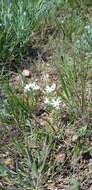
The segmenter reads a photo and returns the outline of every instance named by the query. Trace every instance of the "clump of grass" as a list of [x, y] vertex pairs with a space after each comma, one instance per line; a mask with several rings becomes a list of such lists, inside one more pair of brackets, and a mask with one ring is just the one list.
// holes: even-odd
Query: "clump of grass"
[[22, 143], [15, 143], [16, 150], [18, 151], [19, 157], [23, 157], [23, 160], [22, 158], [20, 163], [19, 161], [19, 166], [16, 171], [16, 178], [14, 179], [14, 183], [20, 187], [22, 187], [29, 190], [31, 185], [31, 189], [39, 189], [44, 182], [48, 176], [47, 174], [49, 169], [49, 162], [48, 157], [49, 159], [50, 152], [52, 148], [52, 143], [53, 137], [52, 139], [51, 135], [46, 134], [42, 136], [42, 134], [41, 134], [37, 132], [37, 133], [30, 134], [26, 136], [25, 134], [25, 143], [21, 142]]
[[[15, 171], [11, 170], [4, 165], [3, 162], [0, 166], [0, 169], [1, 175], [5, 176], [9, 177], [8, 178], [11, 182], [11, 184], [20, 188], [31, 189], [40, 189], [40, 188], [48, 178], [49, 173], [52, 168], [50, 165], [50, 157], [51, 151], [55, 145], [53, 143], [54, 138], [53, 133], [49, 134], [43, 127], [41, 130], [41, 126], [35, 115], [35, 106], [36, 108], [38, 102], [37, 95], [36, 93], [32, 93], [31, 91], [26, 94], [26, 95], [21, 93], [23, 93], [21, 89], [20, 88], [18, 93], [14, 87], [10, 85], [8, 85], [8, 81], [6, 85], [5, 83], [5, 90], [7, 95], [7, 99], [4, 107], [6, 112], [1, 114], [0, 115], [0, 122], [8, 125], [13, 131], [13, 127], [16, 126], [17, 134], [17, 135], [13, 137], [12, 142], [12, 151], [16, 152], [17, 156], [16, 160], [15, 161]], [[17, 136], [19, 132], [20, 137], [18, 140]], [[39, 94], [38, 97], [39, 99]]]
[[[78, 19], [77, 21], [76, 17], [75, 19], [71, 18], [71, 15], [68, 19], [66, 16], [66, 22], [65, 22], [61, 24], [62, 25], [64, 32], [65, 37], [64, 35], [63, 44], [64, 42], [63, 48], [59, 46], [59, 47], [56, 53], [56, 59], [55, 64], [59, 73], [60, 73], [60, 79], [63, 90], [63, 93], [61, 93], [62, 98], [69, 110], [69, 113], [74, 113], [77, 117], [78, 115], [82, 116], [86, 114], [87, 114], [88, 107], [89, 103], [89, 98], [87, 93], [88, 85], [88, 80], [92, 66], [91, 68], [91, 57], [92, 57], [91, 53], [92, 49], [91, 44], [92, 39], [91, 24], [89, 21], [83, 22], [84, 17], [82, 17], [80, 23], [78, 21], [80, 17], [76, 15]], [[69, 25], [70, 22], [70, 26], [74, 23], [74, 28], [70, 27], [67, 33], [67, 20]], [[91, 86], [89, 89], [89, 94], [91, 94]], [[80, 27], [78, 29], [78, 24], [79, 26], [81, 22], [82, 23]], [[65, 24], [66, 27], [63, 27], [63, 24]]]
[[41, 28], [44, 23], [46, 24], [49, 18], [50, 19], [51, 18], [55, 10], [54, 2], [42, 0], [41, 1], [39, 0], [34, 1], [34, 0], [31, 1], [27, 0], [19, 1], [21, 0], [13, 1], [9, 1], [1, 0], [0, 3], [0, 59], [4, 59], [10, 56], [15, 49], [20, 49], [25, 46], [23, 45], [31, 39], [31, 36], [33, 36], [33, 32], [37, 31], [40, 25]]
[[[69, 111], [69, 113], [73, 113], [77, 116], [83, 116], [83, 114], [85, 114], [87, 110], [87, 99], [86, 94], [87, 86], [88, 68], [88, 63], [80, 62], [80, 64], [76, 63], [78, 62], [69, 63], [67, 57], [65, 53], [61, 60], [62, 66], [62, 70], [60, 74], [60, 78], [61, 84], [63, 88], [63, 93], [61, 93], [63, 100], [68, 107]], [[60, 71], [60, 68], [59, 69]]]

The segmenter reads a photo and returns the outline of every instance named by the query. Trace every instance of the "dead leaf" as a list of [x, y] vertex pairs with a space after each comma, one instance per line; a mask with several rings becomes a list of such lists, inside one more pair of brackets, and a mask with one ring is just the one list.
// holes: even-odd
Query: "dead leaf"
[[11, 169], [14, 169], [14, 163], [13, 159], [12, 159], [8, 157], [9, 158], [4, 159], [4, 161], [3, 161], [5, 165], [6, 166]]
[[4, 160], [4, 164], [7, 166], [11, 165], [12, 163], [12, 159], [10, 158], [8, 158]]

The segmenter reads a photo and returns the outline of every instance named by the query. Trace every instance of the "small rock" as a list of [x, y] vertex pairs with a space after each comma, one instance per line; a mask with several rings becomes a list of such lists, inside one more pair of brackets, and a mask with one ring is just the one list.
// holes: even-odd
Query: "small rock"
[[76, 142], [78, 139], [78, 135], [73, 135], [72, 140], [72, 142]]
[[22, 73], [23, 76], [26, 77], [31, 77], [32, 76], [32, 72], [30, 70], [24, 69]]
[[65, 159], [65, 153], [61, 153], [61, 152], [57, 154], [55, 158], [56, 162], [59, 163], [63, 163]]

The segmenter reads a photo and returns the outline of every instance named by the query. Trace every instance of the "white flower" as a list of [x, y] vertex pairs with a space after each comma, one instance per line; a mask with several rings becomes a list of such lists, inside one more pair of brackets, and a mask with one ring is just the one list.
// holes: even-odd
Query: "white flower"
[[47, 85], [45, 90], [49, 93], [53, 92], [55, 90], [56, 86], [56, 84], [54, 82], [51, 86]]
[[26, 12], [24, 11], [23, 15], [26, 16]]
[[53, 97], [50, 103], [50, 106], [51, 104], [54, 108], [59, 109], [60, 108], [60, 104], [61, 102], [59, 98]]
[[39, 90], [40, 89], [40, 85], [39, 87], [35, 82], [27, 84], [26, 85], [24, 88], [25, 93], [26, 92], [32, 90]]
[[49, 77], [49, 74], [48, 73], [44, 73], [44, 75], [43, 73], [41, 79], [47, 81]]
[[30, 84], [26, 84], [26, 86], [24, 88], [24, 92], [30, 91]]
[[34, 90], [39, 90], [40, 89], [40, 85], [39, 87], [35, 82], [31, 84], [31, 88]]
[[90, 25], [86, 25], [85, 28], [85, 29], [90, 30]]
[[60, 107], [60, 105], [61, 101], [59, 97], [54, 97], [51, 99], [50, 99], [47, 97], [45, 97], [44, 103], [49, 105], [57, 109], [61, 108]]

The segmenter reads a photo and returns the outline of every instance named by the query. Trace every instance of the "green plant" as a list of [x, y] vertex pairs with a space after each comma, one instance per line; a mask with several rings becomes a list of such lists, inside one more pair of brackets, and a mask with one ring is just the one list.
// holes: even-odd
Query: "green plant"
[[53, 2], [44, 0], [34, 0], [28, 1], [30, 0], [26, 0], [20, 1], [22, 0], [13, 1], [9, 0], [5, 1], [6, 0], [1, 0], [0, 3], [0, 59], [5, 59], [11, 55], [14, 51], [20, 49], [24, 47], [24, 44], [30, 41], [31, 37], [35, 31], [45, 23], [47, 22], [47, 20], [51, 18], [51, 17], [54, 13], [55, 7]]
[[[60, 75], [61, 84], [63, 89], [63, 91], [61, 94], [63, 100], [67, 106], [68, 110], [69, 108], [69, 113], [73, 112], [76, 116], [78, 115], [82, 116], [87, 113], [87, 109], [88, 110], [91, 104], [91, 101], [89, 101], [91, 92], [91, 87], [89, 76], [91, 73], [92, 65], [91, 61], [92, 57], [92, 42], [92, 28], [91, 23], [86, 19], [85, 21], [83, 14], [80, 14], [76, 15], [76, 12], [71, 11], [73, 12], [71, 13], [75, 15], [72, 19], [70, 14], [69, 18], [68, 15], [64, 18], [60, 25], [60, 26], [64, 33], [63, 46], [62, 48], [60, 43], [57, 48], [56, 55], [56, 61], [54, 61], [58, 71]], [[86, 92], [89, 91], [89, 94]]]
[[76, 116], [79, 115], [81, 116], [82, 115], [86, 112], [86, 106], [87, 104], [85, 95], [86, 93], [86, 88], [88, 72], [88, 67], [89, 63], [87, 62], [83, 62], [83, 60], [79, 63], [74, 60], [76, 59], [72, 59], [70, 63], [65, 51], [62, 52], [61, 48], [59, 48], [57, 52], [57, 64], [55, 64], [59, 73], [61, 83], [63, 90], [61, 93], [61, 96], [63, 100], [67, 106], [69, 110], [70, 113], [74, 113]]
[[15, 172], [5, 167], [5, 165], [0, 164], [0, 168], [1, 176], [7, 176], [8, 178], [11, 182], [11, 184], [20, 188], [27, 189], [39, 189], [40, 187], [48, 177], [48, 175], [50, 168], [50, 162], [49, 158], [51, 149], [53, 149], [53, 134], [49, 134], [42, 129], [38, 128], [40, 127], [40, 122], [38, 126], [38, 122], [35, 116], [35, 106], [36, 108], [38, 102], [37, 95], [37, 94], [31, 92], [31, 91], [27, 93], [24, 97], [28, 98], [25, 100], [21, 98], [22, 93], [24, 93], [20, 87], [19, 91], [18, 91], [12, 86], [8, 84], [4, 84], [5, 91], [7, 95], [7, 101], [6, 101], [4, 106], [5, 110], [5, 113], [1, 113], [0, 116], [0, 122], [8, 125], [8, 127], [11, 126], [16, 126], [16, 129], [19, 134], [20, 132], [21, 138], [17, 140], [17, 134], [12, 140], [12, 146], [17, 155], [17, 157], [15, 161], [16, 165], [15, 168]]
[[[71, 11], [68, 13], [67, 14], [64, 18], [62, 16], [62, 18], [60, 17], [56, 19], [57, 26], [59, 29], [60, 30], [64, 33], [63, 34], [64, 43], [68, 45], [69, 41], [71, 43], [76, 35], [78, 35], [82, 32], [84, 25], [85, 27], [86, 21], [87, 20], [84, 15], [86, 14], [81, 13], [77, 10], [73, 10], [75, 11]], [[84, 17], [85, 21], [83, 22], [82, 20]]]
[[72, 176], [70, 179], [70, 183], [69, 187], [66, 188], [66, 190], [71, 190], [69, 189], [74, 190], [80, 190], [80, 184], [78, 180], [74, 178], [76, 177]]
[[23, 90], [24, 90], [20, 85], [19, 89], [20, 88], [18, 93], [16, 88], [11, 85], [10, 85], [8, 80], [7, 79], [7, 84], [3, 83], [4, 87], [5, 93], [7, 97], [6, 96], [6, 100], [4, 104], [4, 111], [5, 109], [4, 114], [2, 111], [0, 115], [2, 121], [7, 123], [8, 121], [8, 124], [11, 123], [9, 124], [14, 123], [12, 124], [16, 123], [17, 126], [21, 127], [23, 123], [23, 126], [26, 126], [26, 121], [28, 118], [32, 119], [36, 106], [37, 106], [39, 94], [38, 95], [34, 93], [31, 90], [28, 94], [24, 94]]
[[17, 140], [17, 139], [16, 135], [12, 140], [12, 147], [16, 153], [17, 156], [15, 160], [15, 167], [14, 171], [7, 167], [2, 163], [0, 163], [0, 176], [3, 177], [7, 177], [11, 183], [11, 186], [15, 186], [19, 188], [27, 190], [32, 189], [32, 190], [35, 189], [39, 190], [43, 185], [46, 180], [48, 179], [48, 175], [50, 174], [50, 166], [52, 170], [52, 167], [50, 161], [50, 155], [54, 145], [53, 144], [53, 136], [50, 134], [44, 133], [40, 130], [36, 130], [31, 128], [33, 127], [30, 124], [29, 128], [30, 132], [24, 131], [24, 129], [21, 130], [23, 130], [21, 138], [21, 140]]
[[[19, 143], [17, 142], [14, 143], [17, 151], [19, 155], [20, 158], [21, 156], [21, 161], [18, 162], [18, 166], [19, 166], [16, 171], [16, 176], [14, 180], [14, 184], [24, 188], [27, 189], [39, 189], [44, 182], [44, 180], [46, 180], [46, 176], [48, 172], [49, 166], [48, 156], [49, 156], [52, 145], [52, 137], [49, 135], [45, 135], [45, 136], [41, 134], [39, 139], [37, 136], [36, 138], [36, 133], [32, 133], [34, 134], [25, 135], [24, 142]], [[44, 177], [45, 175], [45, 178]]]
[[[72, 1], [39, 0], [30, 1], [26, 0], [9, 1], [2, 0], [0, 5], [1, 13], [0, 27], [2, 28], [0, 40], [1, 50], [0, 58], [4, 59], [12, 54], [22, 54], [22, 50], [25, 52], [24, 48], [30, 40], [35, 31], [41, 31], [41, 27], [46, 26], [48, 20], [53, 19], [56, 23], [55, 28], [58, 24], [57, 32], [59, 29], [59, 35], [56, 36], [58, 43], [56, 50], [56, 57], [54, 57], [54, 62], [60, 77], [58, 81], [56, 80], [57, 76], [53, 74], [50, 76], [55, 76], [55, 84], [53, 78], [48, 77], [48, 83], [53, 81], [53, 84], [48, 84], [45, 89], [43, 85], [38, 86], [38, 81], [34, 82], [35, 76], [29, 78], [21, 76], [20, 71], [17, 78], [20, 80], [16, 82], [16, 76], [14, 75], [14, 81], [9, 79], [9, 81], [2, 69], [0, 79], [0, 133], [1, 142], [0, 153], [5, 152], [5, 156], [7, 155], [14, 164], [6, 165], [8, 159], [0, 155], [0, 177], [4, 180], [8, 179], [12, 189], [13, 186], [23, 190], [37, 190], [42, 189], [45, 183], [51, 179], [53, 184], [53, 177], [64, 176], [66, 181], [70, 178], [68, 189], [79, 190], [81, 185], [81, 175], [76, 168], [80, 169], [81, 159], [79, 163], [80, 156], [83, 160], [90, 159], [91, 155], [90, 143], [91, 135], [90, 135], [92, 111], [92, 86], [91, 82], [92, 78], [91, 72], [92, 66], [92, 28], [91, 23], [88, 18], [84, 15], [85, 10], [77, 9], [78, 7], [83, 8], [84, 4], [83, 1]], [[60, 34], [63, 29], [64, 39]], [[48, 65], [44, 64], [48, 67], [42, 67], [49, 71]], [[4, 94], [4, 99], [2, 102], [2, 91]], [[87, 159], [84, 155], [90, 153]], [[51, 47], [52, 45], [53, 33], [51, 39]], [[42, 114], [39, 110], [41, 104]], [[10, 153], [6, 155], [6, 151]], [[83, 162], [84, 167], [86, 162]], [[64, 14], [61, 20], [62, 14]]]

